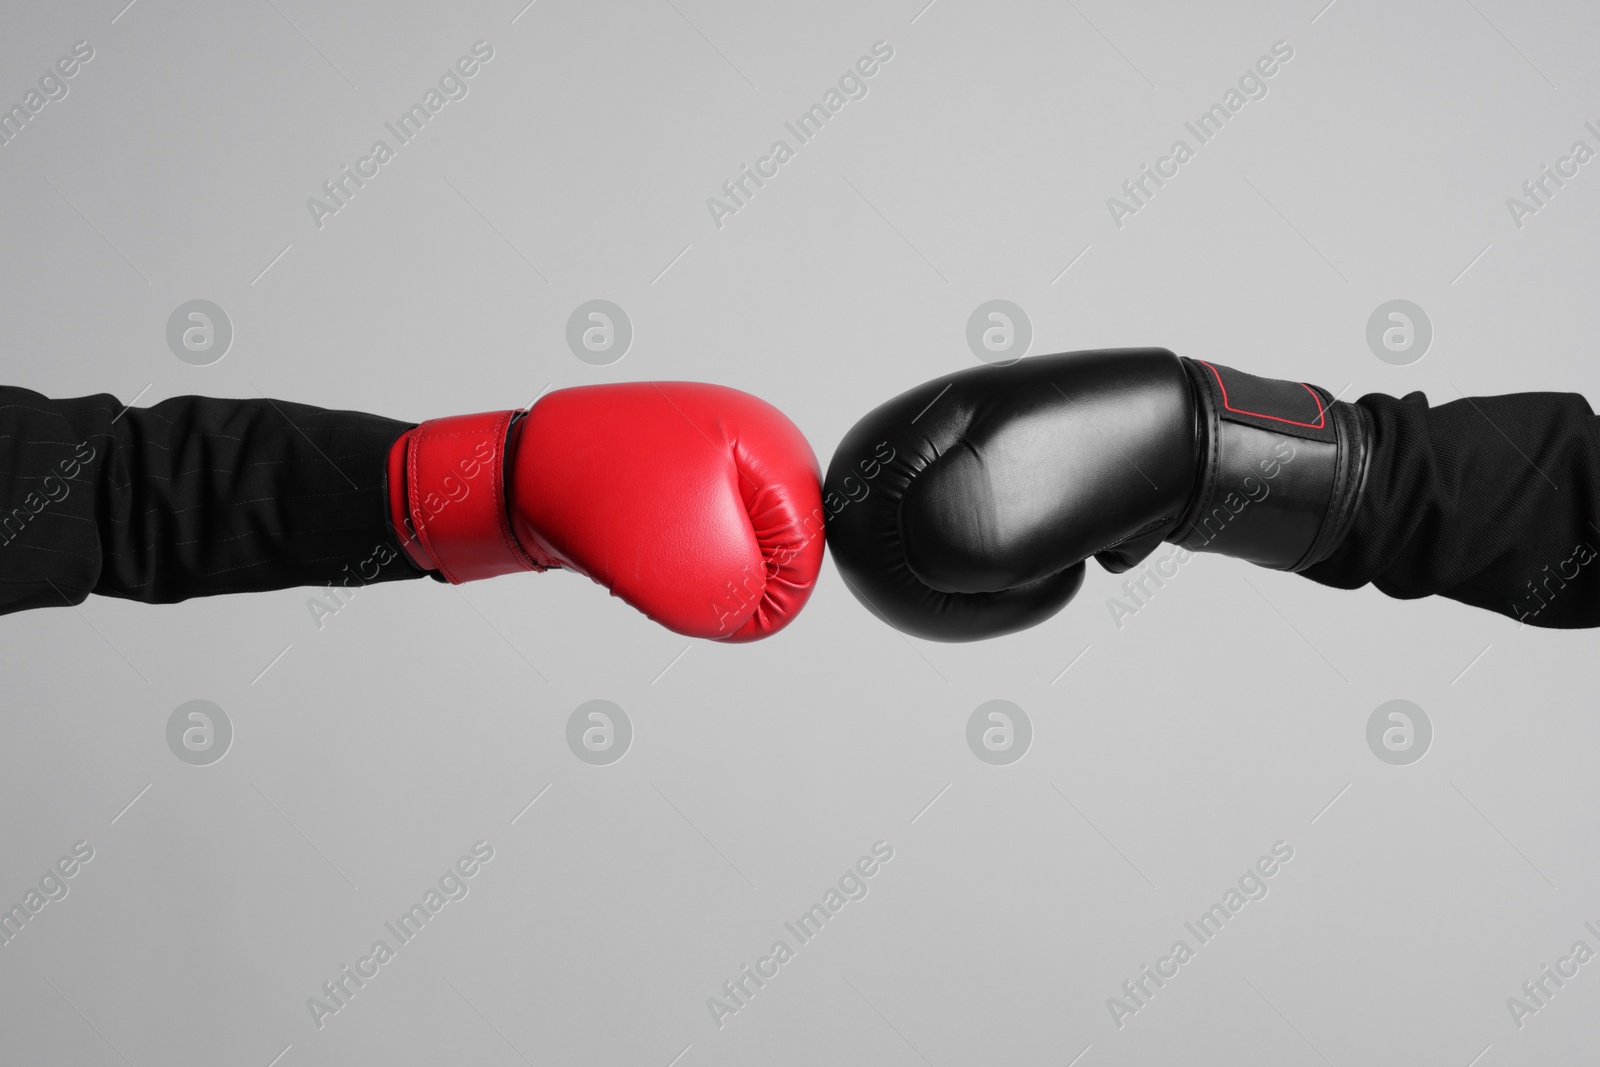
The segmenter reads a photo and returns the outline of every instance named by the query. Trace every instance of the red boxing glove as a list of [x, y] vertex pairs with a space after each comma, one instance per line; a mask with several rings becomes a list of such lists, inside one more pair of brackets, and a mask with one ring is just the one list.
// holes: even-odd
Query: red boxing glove
[[526, 412], [505, 411], [430, 420], [400, 436], [389, 455], [390, 516], [403, 546], [416, 564], [457, 584], [516, 571], [561, 567], [586, 575], [671, 630], [690, 636], [738, 642], [758, 639], [780, 630], [804, 607], [819, 571], [824, 547], [819, 464], [804, 436], [781, 412], [749, 394], [716, 385], [677, 382], [583, 386], [549, 393]]

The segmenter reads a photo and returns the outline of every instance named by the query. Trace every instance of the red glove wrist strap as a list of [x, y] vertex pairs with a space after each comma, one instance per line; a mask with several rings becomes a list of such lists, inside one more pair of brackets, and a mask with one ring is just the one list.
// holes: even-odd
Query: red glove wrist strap
[[436, 570], [454, 584], [520, 571], [545, 569], [555, 562], [532, 557], [517, 541], [510, 525], [505, 494], [508, 431], [517, 411], [500, 411], [429, 420], [402, 435], [393, 445], [389, 456], [391, 517], [402, 545], [415, 563], [425, 570]]

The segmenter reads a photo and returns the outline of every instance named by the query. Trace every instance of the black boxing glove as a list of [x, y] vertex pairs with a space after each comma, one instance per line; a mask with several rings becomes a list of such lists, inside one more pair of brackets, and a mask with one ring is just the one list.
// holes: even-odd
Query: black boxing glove
[[833, 457], [823, 488], [828, 545], [850, 589], [871, 611], [902, 631], [933, 640], [964, 641], [1003, 635], [1035, 625], [1065, 606], [1080, 588], [1089, 556], [1116, 574], [1139, 564], [1164, 540], [1192, 551], [1218, 552], [1274, 569], [1301, 571], [1327, 558], [1342, 541], [1360, 504], [1373, 433], [1369, 414], [1313, 385], [1260, 377], [1156, 348], [1065, 353], [976, 368], [929, 381], [878, 407], [850, 429]]

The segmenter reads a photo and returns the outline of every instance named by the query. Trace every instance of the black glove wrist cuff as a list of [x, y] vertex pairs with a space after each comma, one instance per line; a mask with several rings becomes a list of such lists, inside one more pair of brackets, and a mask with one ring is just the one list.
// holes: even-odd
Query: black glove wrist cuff
[[1330, 556], [1348, 532], [1361, 497], [1372, 436], [1370, 417], [1355, 405], [1335, 400], [1325, 389], [1304, 383], [1263, 378], [1216, 364], [1185, 358], [1183, 363], [1196, 393], [1198, 487], [1170, 539], [1188, 550], [1218, 552], [1278, 570], [1301, 571]]

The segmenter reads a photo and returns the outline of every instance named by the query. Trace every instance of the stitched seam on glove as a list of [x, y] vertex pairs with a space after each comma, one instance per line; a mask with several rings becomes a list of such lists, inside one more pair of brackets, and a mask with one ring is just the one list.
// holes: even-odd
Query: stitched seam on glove
[[[1204, 384], [1204, 396], [1197, 396], [1196, 401], [1201, 405], [1206, 422], [1206, 438], [1204, 445], [1207, 452], [1200, 496], [1196, 506], [1188, 515], [1204, 515], [1210, 513], [1219, 480], [1221, 420], [1217, 404], [1218, 398], [1211, 392], [1212, 380], [1203, 376]], [[1189, 534], [1179, 544], [1187, 547], [1186, 541], [1194, 540], [1199, 531], [1191, 519], [1189, 526]]]

